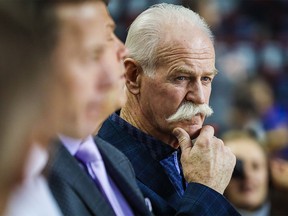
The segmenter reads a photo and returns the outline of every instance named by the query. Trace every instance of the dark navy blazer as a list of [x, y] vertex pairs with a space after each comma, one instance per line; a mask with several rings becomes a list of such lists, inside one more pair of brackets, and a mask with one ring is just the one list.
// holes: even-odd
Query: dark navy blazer
[[218, 216], [233, 215], [240, 215], [226, 199], [223, 195], [204, 185], [196, 183], [189, 183], [182, 198], [180, 197], [174, 188], [163, 168], [159, 162], [153, 159], [146, 149], [133, 137], [124, 129], [118, 125], [109, 117], [104, 123], [99, 131], [98, 136], [105, 140], [116, 147], [126, 155], [132, 164], [136, 175], [137, 182], [144, 196], [149, 198], [152, 204], [153, 211], [155, 215], [195, 215], [199, 216], [204, 215]]

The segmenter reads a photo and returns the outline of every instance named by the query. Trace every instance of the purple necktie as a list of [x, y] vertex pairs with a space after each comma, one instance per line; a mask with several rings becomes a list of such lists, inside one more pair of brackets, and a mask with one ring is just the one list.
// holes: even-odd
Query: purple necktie
[[119, 215], [120, 216], [125, 215], [117, 197], [111, 186], [111, 182], [110, 182], [101, 156], [93, 140], [94, 139], [88, 139], [81, 143], [79, 148], [75, 155], [75, 157], [83, 163], [86, 167], [89, 174], [93, 179], [94, 181], [99, 187], [104, 196], [105, 196], [114, 210], [117, 216]]

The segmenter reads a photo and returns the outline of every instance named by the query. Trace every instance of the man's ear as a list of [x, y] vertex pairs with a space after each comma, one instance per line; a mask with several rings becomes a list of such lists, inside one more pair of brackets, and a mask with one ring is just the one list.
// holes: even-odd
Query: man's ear
[[133, 59], [131, 58], [126, 58], [124, 61], [124, 63], [126, 71], [125, 75], [126, 81], [126, 85], [128, 90], [133, 94], [139, 94], [140, 90], [141, 82], [141, 77], [143, 73], [142, 67]]

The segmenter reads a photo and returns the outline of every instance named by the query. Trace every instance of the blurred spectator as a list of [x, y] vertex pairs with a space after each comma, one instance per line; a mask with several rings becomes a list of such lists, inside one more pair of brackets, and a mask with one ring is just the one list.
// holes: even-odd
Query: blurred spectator
[[263, 147], [262, 142], [258, 140], [255, 136], [248, 131], [240, 130], [231, 130], [225, 132], [222, 137], [225, 144], [230, 147], [233, 153], [235, 154], [238, 161], [238, 166], [236, 166], [230, 182], [224, 194], [235, 206], [243, 216], [283, 216], [288, 214], [288, 208], [286, 201], [288, 197], [287, 193], [288, 189], [288, 161], [288, 149], [283, 150], [274, 154], [272, 158], [268, 160], [267, 153]]
[[271, 208], [269, 199], [268, 198], [269, 183], [268, 168], [268, 163], [265, 151], [264, 150], [258, 141], [249, 134], [243, 131], [229, 131], [222, 136], [223, 140], [226, 145], [230, 147], [232, 151], [235, 155], [238, 160], [242, 161], [243, 169], [243, 175], [237, 176], [233, 176], [230, 182], [225, 191], [225, 195], [238, 210], [241, 215], [246, 216], [266, 216], [270, 215]]
[[[252, 130], [257, 136], [259, 138], [263, 140], [266, 138], [267, 140], [267, 147], [270, 152], [283, 147], [288, 144], [288, 111], [276, 101], [275, 96], [273, 90], [269, 84], [262, 78], [256, 77], [247, 81], [239, 83], [235, 88], [233, 103], [233, 109], [231, 115], [231, 127], [238, 128], [244, 128]], [[263, 136], [266, 134], [266, 137]]]
[[288, 211], [287, 201], [288, 199], [288, 147], [286, 146], [280, 149], [276, 150], [272, 153], [270, 153], [270, 161], [271, 181], [272, 185], [270, 195], [272, 203], [271, 204], [273, 207], [273, 215], [278, 216], [276, 215], [282, 216], [287, 215]]
[[278, 189], [288, 191], [288, 147], [286, 146], [281, 148], [280, 148], [271, 153], [270, 154], [271, 159], [270, 160], [271, 174], [273, 186]]

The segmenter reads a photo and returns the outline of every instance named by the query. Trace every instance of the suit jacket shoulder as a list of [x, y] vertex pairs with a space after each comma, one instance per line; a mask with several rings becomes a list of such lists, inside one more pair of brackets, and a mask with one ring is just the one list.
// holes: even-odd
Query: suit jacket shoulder
[[[159, 162], [153, 159], [152, 157], [141, 144], [124, 129], [119, 126], [109, 118], [103, 123], [98, 135], [102, 138], [117, 148], [125, 154], [131, 162], [136, 175], [137, 182], [143, 194], [151, 200], [153, 211], [156, 215], [214, 215], [239, 215], [237, 212], [225, 198], [224, 196], [206, 186], [196, 183], [188, 184], [183, 197], [180, 197], [174, 188], [167, 175], [164, 169]], [[221, 210], [216, 209], [216, 207], [220, 208]]]
[[50, 188], [62, 211], [64, 215], [85, 215], [83, 216], [101, 215], [102, 211], [108, 213], [106, 214], [114, 215], [114, 213], [110, 206], [108, 205], [98, 189], [97, 188], [92, 180], [84, 171], [79, 165], [77, 161], [66, 149], [59, 141], [53, 147], [50, 159], [46, 170], [48, 182]]
[[95, 140], [100, 151], [106, 166], [107, 171], [123, 194], [127, 201], [130, 205], [136, 214], [137, 215], [151, 215], [145, 203], [143, 195], [136, 182], [135, 174], [132, 165], [128, 159], [123, 153], [113, 146], [96, 135]]
[[[83, 216], [98, 215], [115, 215], [113, 210], [107, 202], [90, 177], [80, 166], [77, 161], [60, 142], [55, 144], [52, 152], [51, 157], [46, 170], [49, 186], [64, 215], [79, 215]], [[122, 168], [129, 166], [122, 154], [117, 151], [113, 147], [105, 146], [106, 142], [99, 141], [99, 149], [102, 155], [107, 171], [131, 206], [136, 215], [145, 215], [147, 209], [143, 205], [143, 201], [141, 196], [141, 192], [139, 196], [139, 190], [133, 188], [133, 185], [127, 187], [125, 180], [123, 180], [124, 173], [128, 173], [128, 176], [133, 176], [133, 171], [131, 174], [131, 167], [124, 171]], [[134, 195], [135, 200], [132, 202], [126, 198], [127, 193]], [[116, 163], [111, 162], [112, 158], [115, 158], [115, 162]], [[118, 168], [115, 163], [121, 164]]]

